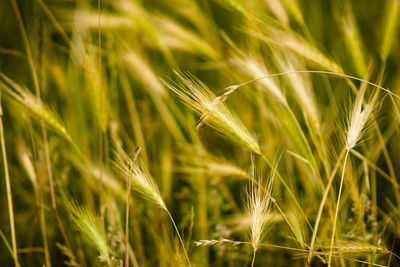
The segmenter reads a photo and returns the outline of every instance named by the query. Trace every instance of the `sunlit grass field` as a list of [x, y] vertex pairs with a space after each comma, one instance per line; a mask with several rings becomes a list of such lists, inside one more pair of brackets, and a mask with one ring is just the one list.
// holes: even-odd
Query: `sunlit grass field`
[[0, 266], [199, 266], [400, 266], [400, 0], [332, 0], [328, 1], [296, 0], [0, 0], [0, 7], [0, 209]]

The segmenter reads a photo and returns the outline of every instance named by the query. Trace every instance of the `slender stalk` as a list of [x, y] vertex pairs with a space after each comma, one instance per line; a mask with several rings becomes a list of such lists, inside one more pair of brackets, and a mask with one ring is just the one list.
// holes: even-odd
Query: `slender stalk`
[[[98, 124], [99, 122], [99, 151], [100, 173], [100, 177], [99, 177], [101, 184], [101, 189], [100, 202], [103, 206], [104, 196], [103, 172], [104, 167], [103, 160], [103, 148], [104, 144], [103, 138], [102, 119], [103, 96], [102, 79], [102, 64], [101, 55], [102, 57], [101, 51], [102, 47], [101, 38], [101, 0], [97, 0], [98, 22], [98, 65], [99, 77], [100, 101], [100, 114]], [[101, 210], [103, 211], [102, 207]]]
[[331, 265], [332, 254], [333, 250], [333, 246], [335, 235], [337, 219], [341, 196], [344, 179], [344, 175], [347, 161], [349, 153], [350, 152], [348, 148], [346, 151], [344, 162], [343, 165], [342, 175], [339, 190], [338, 197], [337, 201], [335, 214], [333, 227], [331, 240], [329, 256], [328, 261], [328, 266], [330, 267]]
[[[45, 158], [46, 160], [47, 174], [49, 178], [49, 185], [51, 196], [52, 208], [53, 214], [56, 220], [65, 243], [71, 250], [72, 248], [71, 244], [68, 238], [63, 224], [57, 209], [56, 199], [55, 192], [55, 186], [53, 177], [52, 166], [50, 158], [51, 158], [49, 147], [46, 127], [44, 121], [41, 121], [41, 126], [42, 134], [44, 142]], [[43, 53], [43, 18], [41, 15], [40, 24], [40, 29], [39, 36], [40, 34], [39, 55], [40, 55], [38, 64], [39, 66], [39, 71], [41, 78], [41, 83], [44, 83], [44, 78], [43, 57], [42, 59]], [[36, 92], [36, 94], [40, 101], [40, 91], [38, 87]], [[34, 71], [32, 75], [35, 75]]]
[[124, 99], [126, 102], [130, 120], [131, 122], [132, 132], [134, 133], [135, 139], [134, 139], [141, 148], [142, 146], [141, 157], [147, 165], [149, 163], [146, 147], [142, 124], [138, 110], [133, 90], [130, 86], [127, 74], [124, 68], [119, 68], [121, 89], [122, 89], [124, 95]]
[[291, 71], [272, 74], [266, 76], [262, 76], [242, 83], [236, 86], [232, 89], [226, 92], [225, 95], [228, 95], [232, 93], [240, 87], [255, 82], [259, 80], [272, 78], [275, 77], [293, 74], [303, 73], [307, 73], [322, 74], [335, 76], [357, 81], [362, 82], [377, 88], [396, 98], [400, 99], [400, 96], [395, 93], [394, 93], [388, 89], [364, 79], [363, 79], [353, 76], [341, 73], [333, 72], [329, 71], [313, 70], [294, 70], [296, 71]]
[[41, 128], [44, 141], [45, 139], [44, 144], [45, 156], [47, 173], [49, 180], [49, 184], [51, 197], [52, 207], [53, 210], [56, 210], [56, 200], [55, 196], [54, 183], [51, 165], [50, 157], [50, 153], [48, 144], [47, 139], [47, 133], [44, 122], [42, 120], [41, 122]]
[[253, 253], [251, 267], [253, 267], [255, 262], [256, 250], [255, 248], [253, 251]]
[[293, 120], [295, 124], [306, 147], [306, 149], [309, 154], [311, 162], [310, 163], [311, 169], [313, 173], [317, 178], [320, 182], [322, 180], [318, 171], [318, 167], [314, 157], [309, 143], [298, 121], [296, 116], [293, 111], [289, 105], [285, 105], [286, 108], [289, 113], [290, 117], [292, 117]]
[[50, 256], [48, 245], [47, 236], [47, 230], [46, 224], [45, 211], [43, 199], [43, 193], [42, 186], [39, 182], [39, 187], [40, 187], [39, 191], [40, 191], [39, 195], [40, 215], [40, 227], [41, 229], [43, 242], [46, 265], [48, 267], [52, 266], [51, 265]]
[[305, 220], [311, 231], [314, 232], [313, 229], [313, 228], [304, 212], [296, 198], [294, 194], [288, 185], [283, 178], [279, 173], [275, 167], [268, 159], [264, 154], [260, 153], [259, 155], [260, 155], [273, 171], [276, 174], [283, 185], [288, 192], [291, 197], [295, 202], [296, 206], [297, 206], [304, 217]]
[[310, 249], [308, 259], [309, 264], [311, 261], [313, 251], [317, 234], [323, 209], [325, 205], [330, 188], [332, 183], [340, 164], [341, 159], [346, 151], [347, 150], [343, 149], [329, 179], [328, 183], [324, 192], [319, 208], [317, 216], [314, 227], [314, 232], [311, 241], [310, 245]]
[[[50, 263], [50, 259], [48, 246], [47, 237], [47, 229], [45, 217], [45, 208], [46, 208], [43, 201], [43, 188], [42, 184], [40, 180], [40, 176], [36, 168], [35, 169], [35, 174], [37, 178], [37, 187], [33, 188], [35, 189], [35, 194], [36, 204], [39, 208], [39, 224], [42, 238], [43, 242], [43, 251], [45, 255], [46, 264], [48, 265]], [[34, 161], [36, 160], [35, 158], [35, 154], [33, 154]], [[69, 246], [69, 243], [66, 244]], [[68, 239], [65, 240], [68, 241]]]
[[[197, 198], [198, 204], [197, 208], [198, 228], [199, 237], [202, 239], [206, 239], [208, 235], [208, 225], [207, 198], [208, 194], [207, 193], [207, 180], [202, 174], [198, 174], [193, 177], [196, 184], [197, 189]], [[208, 266], [209, 260], [209, 248], [203, 248], [200, 253], [202, 260], [200, 263], [205, 267]], [[201, 142], [198, 137], [199, 136], [194, 136], [194, 142], [201, 146]]]
[[177, 227], [172, 216], [168, 210], [166, 208], [165, 210], [169, 216], [173, 225], [178, 236], [179, 240], [181, 244], [187, 261], [189, 265], [190, 267], [191, 265], [191, 263], [186, 250], [185, 245]]
[[[10, 0], [13, 9], [19, 26], [24, 45], [29, 65], [31, 71], [34, 84], [35, 92], [37, 98], [40, 102], [41, 100], [39, 82], [38, 75], [37, 75], [32, 53], [28, 38], [23, 22], [22, 17], [17, 4], [16, 0]], [[45, 125], [43, 121], [41, 121], [41, 127], [45, 149], [45, 156], [47, 168], [47, 172], [49, 181], [50, 190], [53, 210], [56, 210], [56, 205], [54, 185], [52, 172], [51, 167], [50, 155], [48, 147], [48, 143]], [[45, 253], [47, 266], [51, 267], [49, 253], [47, 246], [45, 245], [46, 250]], [[46, 236], [43, 242], [47, 242]], [[44, 214], [41, 215], [44, 221]]]
[[[131, 184], [131, 180], [128, 176], [126, 179], [126, 188], [127, 186], [126, 195], [126, 212], [125, 231], [125, 266], [128, 267], [129, 265], [129, 204], [130, 198]], [[133, 163], [135, 163], [140, 153], [141, 149], [139, 146], [138, 149], [136, 151], [133, 161]]]
[[[147, 260], [144, 254], [143, 241], [140, 229], [139, 228], [135, 205], [130, 205], [130, 215], [132, 223], [133, 233], [135, 237], [136, 241], [135, 248], [137, 249], [138, 255], [140, 262], [140, 266], [147, 266]], [[135, 260], [133, 251], [129, 249], [130, 258]], [[134, 266], [138, 266], [137, 264]]]
[[126, 211], [125, 230], [125, 266], [128, 267], [129, 265], [129, 205], [131, 186], [131, 179], [127, 177], [126, 180], [127, 185], [126, 194]]
[[63, 29], [61, 25], [48, 7], [43, 1], [44, 0], [37, 0], [37, 1], [43, 10], [55, 27], [59, 32], [68, 45], [71, 45], [71, 41], [68, 36], [64, 29]]
[[[290, 223], [287, 217], [280, 207], [276, 199], [275, 198], [271, 198], [271, 200], [275, 206], [278, 211], [281, 215], [287, 224], [292, 233], [294, 238], [298, 241], [299, 241], [297, 238], [296, 233], [293, 227]], [[266, 191], [265, 187], [261, 184], [255, 179], [253, 177], [249, 176], [249, 179], [253, 182], [264, 191]], [[314, 239], [315, 241], [315, 236]], [[302, 243], [301, 245], [303, 245]], [[314, 237], [314, 234], [313, 235]], [[307, 251], [308, 253], [308, 250]]]
[[[71, 245], [66, 234], [65, 230], [57, 210], [56, 200], [55, 193], [55, 186], [53, 176], [51, 160], [46, 127], [44, 121], [41, 121], [41, 128], [44, 146], [46, 167], [47, 171], [47, 175], [49, 179], [49, 185], [51, 197], [52, 209], [53, 212], [60, 229], [63, 238], [67, 246], [71, 249]], [[43, 51], [42, 53], [43, 47], [43, 19], [41, 15], [40, 24], [40, 29], [39, 36], [40, 34], [39, 52], [39, 56], [40, 55], [38, 64], [39, 68], [39, 73], [41, 77], [41, 81], [43, 81], [43, 73], [44, 75], [43, 68], [42, 59]], [[37, 84], [35, 88], [36, 93], [36, 97], [40, 100], [40, 93], [39, 84]], [[32, 74], [36, 77], [36, 73], [32, 67]], [[30, 48], [29, 47], [29, 43], [27, 43], [26, 49]]]
[[12, 242], [13, 256], [15, 264], [15, 266], [19, 266], [18, 260], [17, 247], [15, 228], [14, 216], [12, 196], [11, 186], [8, 167], [5, 143], [3, 124], [2, 117], [3, 115], [1, 101], [1, 94], [0, 97], [0, 134], [1, 144], [2, 156], [4, 168], [4, 172], [6, 183], [6, 187], [8, 207], [10, 221], [10, 225]]
[[10, 0], [13, 9], [18, 23], [25, 48], [30, 69], [31, 69], [34, 86], [36, 94], [40, 96], [39, 83], [38, 77], [36, 73], [35, 66], [33, 59], [33, 57], [28, 38], [23, 22], [18, 6], [16, 0]]
[[[378, 139], [382, 145], [382, 153], [389, 171], [390, 177], [390, 181], [393, 185], [397, 185], [396, 177], [392, 161], [386, 148], [386, 142], [388, 141], [385, 141], [379, 128], [378, 124], [374, 123], [374, 127], [376, 131]], [[400, 204], [400, 195], [399, 191], [396, 186], [393, 186], [393, 189], [395, 197], [397, 203]]]
[[278, 204], [275, 198], [272, 198], [271, 200], [274, 204], [276, 208], [283, 218], [289, 227], [295, 239], [297, 240], [296, 232], [295, 231], [293, 227], [290, 223], [287, 217]]
[[0, 231], [0, 236], [2, 239], [9, 252], [11, 255], [12, 257], [13, 255], [13, 251], [10, 244], [9, 243], [7, 239], [1, 230]]
[[364, 161], [373, 169], [378, 173], [385, 179], [392, 184], [394, 190], [398, 190], [399, 186], [395, 180], [389, 175], [375, 164], [371, 160], [367, 158], [357, 151], [353, 149], [351, 149], [350, 152], [351, 154]]
[[256, 261], [256, 251], [257, 250], [253, 249], [253, 256], [251, 260], [251, 267], [255, 266], [254, 265], [255, 259]]
[[[316, 233], [304, 212], [293, 193], [283, 178], [276, 169], [274, 165], [270, 163], [270, 162], [266, 157], [265, 155], [261, 153], [260, 155], [267, 163], [277, 175], [280, 180], [284, 186], [288, 191], [290, 195], [295, 202], [296, 206], [298, 207], [313, 235], [314, 243], [316, 238]], [[296, 239], [296, 235], [295, 232], [292, 228], [289, 222], [286, 217], [277, 204], [276, 201], [273, 200], [274, 203], [288, 224], [294, 235]]]

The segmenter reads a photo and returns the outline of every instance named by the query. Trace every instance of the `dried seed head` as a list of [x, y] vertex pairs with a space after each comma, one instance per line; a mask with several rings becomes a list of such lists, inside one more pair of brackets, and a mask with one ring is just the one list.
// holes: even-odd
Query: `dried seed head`
[[164, 82], [166, 86], [170, 88], [173, 92], [177, 94], [184, 103], [196, 113], [201, 116], [200, 121], [197, 128], [201, 128], [206, 124], [213, 128], [224, 137], [233, 142], [241, 144], [245, 146], [250, 150], [257, 154], [261, 153], [259, 145], [251, 135], [236, 114], [233, 113], [219, 97], [216, 97], [214, 93], [204, 84], [191, 74], [185, 74], [176, 72], [176, 74], [183, 84], [178, 84], [172, 85], [166, 82]]
[[101, 258], [104, 258], [109, 264], [111, 261], [107, 244], [107, 239], [103, 220], [98, 216], [89, 211], [86, 206], [79, 206], [76, 202], [68, 202], [67, 206], [70, 213], [73, 221], [82, 233], [89, 243], [93, 246], [99, 251]]
[[167, 211], [167, 209], [157, 185], [148, 170], [143, 160], [139, 159], [135, 162], [127, 155], [120, 149], [116, 154], [117, 158], [114, 162], [114, 166], [121, 172], [121, 174], [131, 180], [132, 184], [132, 188], [138, 193], [144, 197], [152, 201], [156, 204], [161, 208]]
[[377, 98], [377, 92], [373, 97], [373, 98], [369, 103], [365, 104], [363, 109], [363, 103], [366, 87], [367, 86], [362, 86], [360, 90], [357, 95], [355, 102], [353, 106], [353, 109], [350, 115], [347, 133], [346, 138], [346, 145], [347, 151], [355, 147], [360, 139], [363, 133], [363, 129], [364, 129], [370, 117], [370, 116], [374, 109]]
[[[249, 235], [250, 242], [254, 250], [257, 250], [259, 246], [262, 241], [266, 228], [266, 222], [268, 222], [267, 218], [273, 203], [272, 200], [272, 183], [273, 179], [271, 177], [264, 187], [257, 185], [252, 181], [247, 192], [247, 196], [246, 209], [248, 216], [251, 220], [250, 230]], [[260, 184], [264, 184], [261, 181]]]

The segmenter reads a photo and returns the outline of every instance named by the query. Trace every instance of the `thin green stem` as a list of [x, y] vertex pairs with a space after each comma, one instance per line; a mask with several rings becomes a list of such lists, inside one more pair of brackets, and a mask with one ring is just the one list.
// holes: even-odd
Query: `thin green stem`
[[129, 265], [129, 223], [129, 205], [131, 186], [131, 179], [127, 177], [126, 180], [127, 185], [126, 194], [126, 211], [125, 230], [125, 266], [128, 267]]
[[1, 230], [0, 231], [0, 236], [3, 240], [3, 241], [11, 255], [13, 256], [13, 250], [10, 245], [7, 239]]
[[177, 227], [172, 216], [168, 210], [169, 209], [165, 209], [165, 210], [169, 216], [173, 225], [178, 236], [179, 240], [181, 244], [187, 261], [189, 265], [190, 267], [191, 265], [191, 263], [186, 250], [185, 245]]
[[320, 175], [318, 171], [318, 167], [314, 157], [309, 143], [298, 121], [296, 116], [293, 111], [289, 105], [285, 105], [285, 106], [293, 120], [300, 134], [301, 138], [304, 143], [305, 144], [308, 155], [305, 156], [310, 157], [310, 158], [306, 160], [311, 160], [310, 165], [313, 173], [320, 181]]
[[[10, 0], [12, 7], [16, 17], [21, 34], [25, 49], [28, 62], [32, 75], [36, 97], [40, 104], [41, 99], [39, 83], [39, 79], [37, 74], [33, 56], [27, 33], [24, 26], [22, 17], [16, 0]], [[48, 143], [45, 125], [43, 121], [41, 121], [41, 127], [45, 149], [45, 157], [50, 190], [51, 195], [52, 207], [56, 211], [56, 204], [54, 186], [53, 177], [51, 167], [50, 155], [48, 147]], [[47, 244], [43, 244], [46, 250], [45, 252], [46, 264], [49, 267], [51, 266], [50, 255]], [[44, 210], [40, 217], [45, 221]], [[44, 236], [44, 242], [47, 243], [47, 238]]]
[[[129, 267], [129, 204], [130, 198], [131, 184], [131, 180], [128, 176], [126, 179], [126, 211], [125, 230], [125, 267]], [[135, 153], [135, 155], [132, 163], [135, 163], [141, 151], [141, 147], [138, 147]]]
[[40, 208], [40, 227], [41, 229], [43, 242], [44, 250], [46, 265], [46, 267], [50, 267], [51, 265], [49, 249], [48, 250], [47, 231], [45, 213], [45, 211], [43, 199], [43, 191], [44, 190], [40, 189], [40, 198], [39, 202]]
[[99, 155], [100, 171], [100, 175], [99, 179], [101, 183], [100, 205], [101, 209], [101, 215], [103, 216], [103, 210], [102, 206], [104, 205], [104, 201], [105, 197], [103, 176], [104, 168], [104, 140], [103, 140], [105, 133], [105, 129], [103, 129], [103, 124], [102, 120], [103, 112], [103, 98], [102, 75], [102, 61], [101, 57], [102, 57], [101, 29], [101, 0], [97, 0], [98, 32], [98, 81], [100, 93], [100, 109], [99, 122], [98, 120], [99, 126]]
[[340, 162], [346, 150], [344, 149], [343, 149], [335, 166], [331, 174], [327, 185], [324, 192], [319, 208], [317, 216], [314, 227], [314, 232], [311, 241], [310, 246], [310, 250], [308, 258], [308, 261], [310, 264], [311, 260], [313, 251], [318, 230], [323, 209], [325, 205], [330, 188], [337, 171], [338, 167], [339, 169]]
[[43, 1], [44, 0], [37, 0], [37, 1], [44, 12], [48, 17], [55, 27], [59, 32], [68, 45], [71, 45], [71, 41], [68, 36], [64, 29], [62, 27], [60, 23], [59, 23], [54, 15], [48, 7]]
[[14, 215], [13, 206], [12, 195], [11, 186], [8, 167], [7, 157], [5, 145], [4, 131], [3, 126], [2, 118], [3, 112], [2, 114], [1, 97], [0, 100], [0, 134], [1, 144], [2, 156], [4, 168], [4, 172], [6, 184], [7, 199], [10, 222], [11, 236], [12, 240], [13, 256], [15, 262], [15, 266], [19, 266], [18, 262], [17, 247], [15, 228]]
[[343, 166], [341, 179], [338, 196], [335, 213], [334, 220], [333, 228], [332, 232], [330, 248], [329, 256], [328, 261], [328, 267], [330, 267], [332, 258], [333, 246], [335, 235], [337, 220], [338, 213], [340, 202], [341, 197], [345, 171], [347, 161], [349, 153], [349, 149], [347, 149], [346, 152], [344, 161]]
[[313, 228], [309, 221], [300, 205], [291, 189], [290, 188], [283, 178], [279, 173], [276, 168], [267, 158], [264, 154], [260, 153], [259, 155], [260, 155], [273, 171], [276, 174], [283, 185], [288, 192], [291, 197], [295, 202], [296, 206], [297, 206], [304, 217], [307, 224], [312, 232], [314, 232], [313, 229]]
[[352, 154], [358, 158], [364, 161], [373, 169], [378, 173], [385, 179], [393, 185], [394, 190], [398, 190], [399, 186], [395, 180], [389, 175], [375, 164], [369, 159], [357, 151], [353, 149], [351, 149], [350, 152]]
[[255, 260], [256, 254], [256, 249], [254, 249], [252, 259], [251, 267], [254, 267]]

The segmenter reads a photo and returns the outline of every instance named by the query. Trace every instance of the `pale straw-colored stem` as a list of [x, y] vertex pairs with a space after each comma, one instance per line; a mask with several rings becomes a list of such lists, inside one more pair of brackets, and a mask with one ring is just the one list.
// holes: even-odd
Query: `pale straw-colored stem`
[[[125, 230], [125, 266], [128, 267], [129, 265], [129, 204], [130, 200], [131, 182], [131, 178], [127, 176], [126, 179], [126, 211]], [[141, 151], [141, 147], [138, 147], [136, 151], [135, 155], [132, 161], [133, 165], [136, 161]]]
[[[22, 17], [17, 4], [16, 0], [10, 0], [12, 7], [16, 17], [21, 34], [25, 49], [34, 84], [35, 92], [37, 98], [40, 104], [41, 99], [38, 75], [37, 75], [32, 53], [28, 38], [23, 22]], [[52, 174], [50, 157], [47, 138], [46, 130], [43, 120], [41, 124], [44, 145], [45, 147], [45, 155], [51, 195], [52, 205], [53, 209], [56, 210], [56, 205], [54, 188], [54, 184]], [[51, 267], [50, 256], [48, 249], [46, 249], [45, 254], [46, 262], [47, 267]], [[44, 219], [44, 213], [40, 216]], [[44, 237], [44, 242], [46, 241], [46, 237]], [[45, 248], [47, 247], [45, 244]]]
[[172, 216], [168, 210], [169, 209], [165, 209], [165, 210], [170, 218], [171, 221], [174, 227], [178, 237], [183, 249], [185, 256], [185, 257], [187, 261], [189, 266], [191, 266], [191, 263], [185, 247], [185, 245], [177, 227]]
[[308, 259], [309, 264], [311, 261], [313, 251], [317, 234], [323, 209], [325, 205], [329, 191], [330, 189], [335, 176], [340, 164], [340, 162], [343, 156], [346, 151], [347, 150], [343, 149], [335, 166], [331, 174], [327, 185], [324, 192], [319, 208], [317, 216], [314, 227], [314, 232], [311, 241], [310, 245], [310, 249]]
[[338, 212], [340, 204], [341, 197], [345, 171], [347, 161], [349, 153], [349, 151], [347, 148], [344, 161], [343, 166], [341, 179], [338, 196], [335, 213], [333, 226], [331, 240], [329, 256], [328, 261], [328, 267], [332, 266], [331, 265], [332, 256], [334, 240], [335, 239], [335, 235], [337, 220]]
[[400, 99], [400, 96], [394, 93], [388, 89], [364, 79], [363, 79], [353, 76], [341, 73], [333, 72], [329, 71], [313, 70], [295, 70], [293, 71], [283, 72], [259, 77], [245, 82], [235, 86], [233, 90], [232, 89], [228, 91], [228, 95], [232, 93], [240, 87], [255, 82], [259, 80], [282, 76], [286, 75], [304, 73], [309, 73], [322, 74], [340, 77], [358, 81], [360, 82], [367, 83], [367, 84], [377, 88], [387, 93], [391, 96], [393, 96], [399, 99]]
[[288, 192], [291, 197], [294, 201], [296, 205], [297, 206], [304, 217], [305, 220], [311, 231], [314, 232], [313, 229], [313, 228], [304, 212], [296, 198], [294, 194], [287, 183], [286, 182], [277, 170], [276, 168], [268, 159], [264, 154], [260, 153], [259, 155], [260, 155], [272, 170], [278, 177], [280, 181]]

